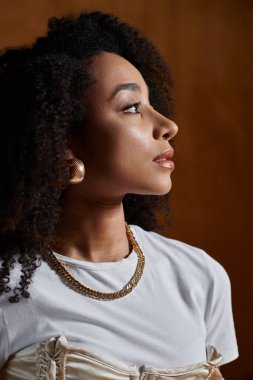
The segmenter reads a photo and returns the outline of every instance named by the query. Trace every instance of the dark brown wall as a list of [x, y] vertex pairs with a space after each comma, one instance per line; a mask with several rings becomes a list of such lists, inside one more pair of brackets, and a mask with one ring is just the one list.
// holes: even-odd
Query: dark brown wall
[[69, 12], [77, 12], [82, 9], [97, 9], [114, 12], [124, 19], [135, 25], [155, 42], [171, 66], [175, 81], [176, 120], [181, 128], [177, 140], [176, 166], [172, 195], [174, 208], [174, 227], [167, 233], [172, 237], [202, 248], [223, 264], [230, 276], [232, 284], [234, 314], [241, 358], [223, 367], [224, 377], [229, 380], [253, 380], [252, 343], [252, 324], [253, 318], [252, 303], [253, 283], [251, 238], [253, 234], [251, 221], [253, 188], [252, 184], [253, 142], [252, 123], [253, 77], [251, 73], [253, 60], [252, 45], [253, 2], [249, 0], [118, 0], [90, 1], [14, 0], [0, 2], [0, 47], [28, 43], [46, 31], [46, 21], [48, 17]]

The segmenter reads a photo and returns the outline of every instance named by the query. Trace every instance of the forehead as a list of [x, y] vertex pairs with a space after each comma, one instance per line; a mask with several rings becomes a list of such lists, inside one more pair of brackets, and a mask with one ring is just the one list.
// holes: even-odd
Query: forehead
[[146, 86], [144, 79], [138, 69], [128, 61], [122, 57], [116, 54], [107, 52], [103, 52], [94, 58], [91, 65], [92, 75], [95, 80], [95, 87], [99, 87], [105, 90], [112, 91], [118, 84], [125, 83], [134, 82], [138, 84], [144, 91]]

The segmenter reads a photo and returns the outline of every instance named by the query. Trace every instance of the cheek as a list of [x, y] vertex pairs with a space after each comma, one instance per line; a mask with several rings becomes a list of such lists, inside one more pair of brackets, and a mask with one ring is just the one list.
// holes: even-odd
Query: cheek
[[100, 118], [92, 123], [90, 123], [86, 131], [85, 144], [90, 151], [94, 151], [101, 152], [103, 157], [115, 156], [121, 159], [130, 154], [142, 155], [144, 151], [150, 150], [150, 146], [151, 136], [147, 128], [144, 128], [139, 121], [133, 122], [132, 117], [120, 119], [111, 117], [104, 117], [100, 113]]
[[[98, 112], [99, 118], [89, 123], [86, 129], [86, 135], [84, 143], [85, 148], [84, 151], [85, 156], [84, 158], [87, 165], [87, 172], [89, 168], [93, 174], [101, 176], [102, 175], [111, 180], [117, 178], [122, 180], [129, 178], [135, 172], [145, 171], [145, 167], [144, 162], [152, 161], [152, 145], [151, 147], [152, 135], [151, 130], [139, 120], [135, 120], [134, 116], [120, 118], [104, 115]], [[101, 172], [101, 167], [103, 168], [102, 173]]]
[[114, 132], [110, 143], [111, 151], [109, 152], [112, 158], [117, 158], [119, 162], [127, 164], [132, 163], [136, 163], [144, 156], [148, 155], [150, 148], [150, 137], [148, 133], [144, 133], [141, 129], [132, 125], [123, 125], [116, 129]]
[[105, 173], [111, 180], [121, 184], [127, 188], [130, 184], [138, 187], [140, 183], [144, 183], [150, 175], [150, 165], [148, 165], [149, 160], [151, 163], [150, 140], [146, 134], [146, 136], [137, 131], [132, 129], [126, 133], [117, 135], [114, 141], [111, 152], [106, 159], [105, 168]]

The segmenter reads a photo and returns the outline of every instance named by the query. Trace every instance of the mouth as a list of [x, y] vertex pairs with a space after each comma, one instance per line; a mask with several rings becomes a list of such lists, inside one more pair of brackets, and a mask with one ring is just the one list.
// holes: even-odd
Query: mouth
[[153, 159], [153, 163], [154, 162], [158, 165], [163, 167], [168, 168], [173, 170], [175, 168], [175, 164], [174, 163], [171, 159], [172, 158], [174, 154], [174, 150], [172, 149], [168, 149], [168, 150], [160, 154]]

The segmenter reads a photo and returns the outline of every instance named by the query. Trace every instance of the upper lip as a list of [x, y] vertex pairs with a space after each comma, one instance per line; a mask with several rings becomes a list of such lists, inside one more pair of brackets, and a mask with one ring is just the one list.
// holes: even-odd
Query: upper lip
[[153, 161], [154, 161], [165, 158], [165, 159], [169, 159], [168, 160], [172, 158], [174, 154], [174, 150], [175, 149], [171, 148], [169, 149], [168, 149], [154, 158]]

